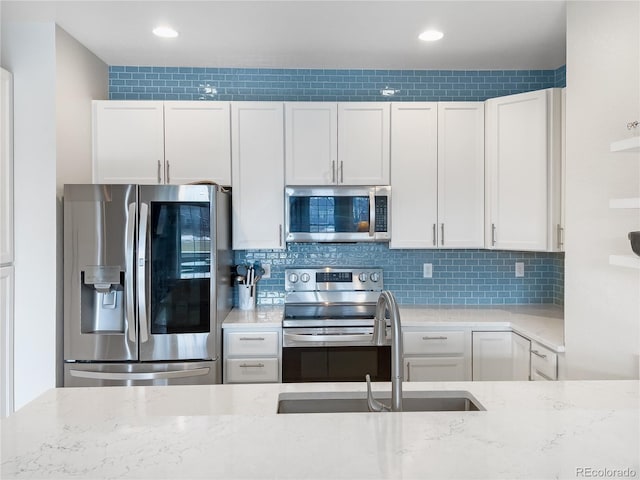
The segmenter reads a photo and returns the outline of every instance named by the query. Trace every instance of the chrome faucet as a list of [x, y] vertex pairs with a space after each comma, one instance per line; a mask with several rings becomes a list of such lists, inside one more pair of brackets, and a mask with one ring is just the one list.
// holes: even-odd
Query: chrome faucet
[[377, 302], [374, 325], [373, 338], [373, 344], [380, 346], [386, 344], [386, 314], [388, 311], [391, 324], [391, 371], [392, 393], [392, 406], [390, 407], [375, 399], [372, 395], [370, 377], [368, 373], [365, 377], [367, 384], [367, 402], [370, 411], [402, 411], [402, 392], [403, 370], [402, 357], [403, 359], [403, 348], [399, 309], [393, 294], [389, 291], [382, 291]]

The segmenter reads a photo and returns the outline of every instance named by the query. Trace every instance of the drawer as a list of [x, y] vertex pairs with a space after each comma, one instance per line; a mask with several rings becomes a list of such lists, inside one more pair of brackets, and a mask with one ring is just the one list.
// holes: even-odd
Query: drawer
[[225, 354], [229, 356], [237, 356], [258, 355], [267, 356], [272, 355], [276, 356], [279, 355], [279, 333], [274, 331], [268, 332], [253, 332], [227, 332], [225, 335], [225, 345], [224, 343]]
[[403, 346], [405, 354], [440, 355], [463, 355], [465, 352], [465, 331], [408, 331], [403, 333]]
[[471, 380], [466, 378], [467, 366], [465, 357], [404, 357], [404, 381], [460, 381]]
[[279, 381], [279, 362], [278, 358], [248, 358], [246, 359], [227, 359], [225, 362], [225, 370], [224, 383], [266, 383]]
[[549, 380], [557, 380], [557, 354], [543, 346], [532, 341], [531, 346], [531, 380], [540, 380], [544, 379]]

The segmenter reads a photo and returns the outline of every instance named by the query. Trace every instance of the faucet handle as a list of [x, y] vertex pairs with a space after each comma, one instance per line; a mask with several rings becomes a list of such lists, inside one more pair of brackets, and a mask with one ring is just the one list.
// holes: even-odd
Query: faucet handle
[[381, 402], [380, 402], [373, 397], [371, 387], [370, 375], [366, 373], [365, 378], [367, 386], [367, 402], [368, 408], [370, 412], [374, 412], [391, 411], [390, 407]]

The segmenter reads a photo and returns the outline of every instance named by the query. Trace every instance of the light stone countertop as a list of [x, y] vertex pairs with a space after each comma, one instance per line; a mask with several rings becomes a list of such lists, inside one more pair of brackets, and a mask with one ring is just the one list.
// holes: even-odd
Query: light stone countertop
[[[466, 327], [484, 330], [499, 330], [510, 329], [530, 339], [538, 342], [558, 353], [564, 352], [564, 332], [563, 309], [557, 305], [477, 306], [400, 306], [400, 316], [403, 327], [451, 328]], [[233, 309], [224, 321], [223, 328], [232, 328], [281, 327], [283, 306], [259, 306], [253, 310], [245, 310]]]
[[[478, 412], [295, 414], [276, 415], [277, 399], [280, 392], [365, 391], [364, 383], [322, 384], [279, 384], [146, 387], [69, 388], [50, 390], [1, 423], [1, 478], [66, 478], [261, 479], [423, 479], [427, 478], [522, 479], [580, 478], [579, 470], [626, 469], [640, 476], [639, 381], [569, 381], [565, 382], [486, 382], [404, 383], [405, 390], [468, 390], [487, 410]], [[374, 383], [374, 390], [389, 390], [390, 383]]]

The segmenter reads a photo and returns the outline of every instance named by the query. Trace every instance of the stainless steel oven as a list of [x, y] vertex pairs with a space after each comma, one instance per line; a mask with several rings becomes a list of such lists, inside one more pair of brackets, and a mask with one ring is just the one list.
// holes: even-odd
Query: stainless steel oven
[[328, 267], [309, 269], [287, 269], [285, 280], [285, 310], [283, 324], [283, 382], [327, 382], [362, 381], [367, 373], [376, 381], [390, 381], [390, 345], [377, 346], [373, 344], [373, 322], [377, 300], [383, 288], [383, 274], [380, 268], [338, 268]]

